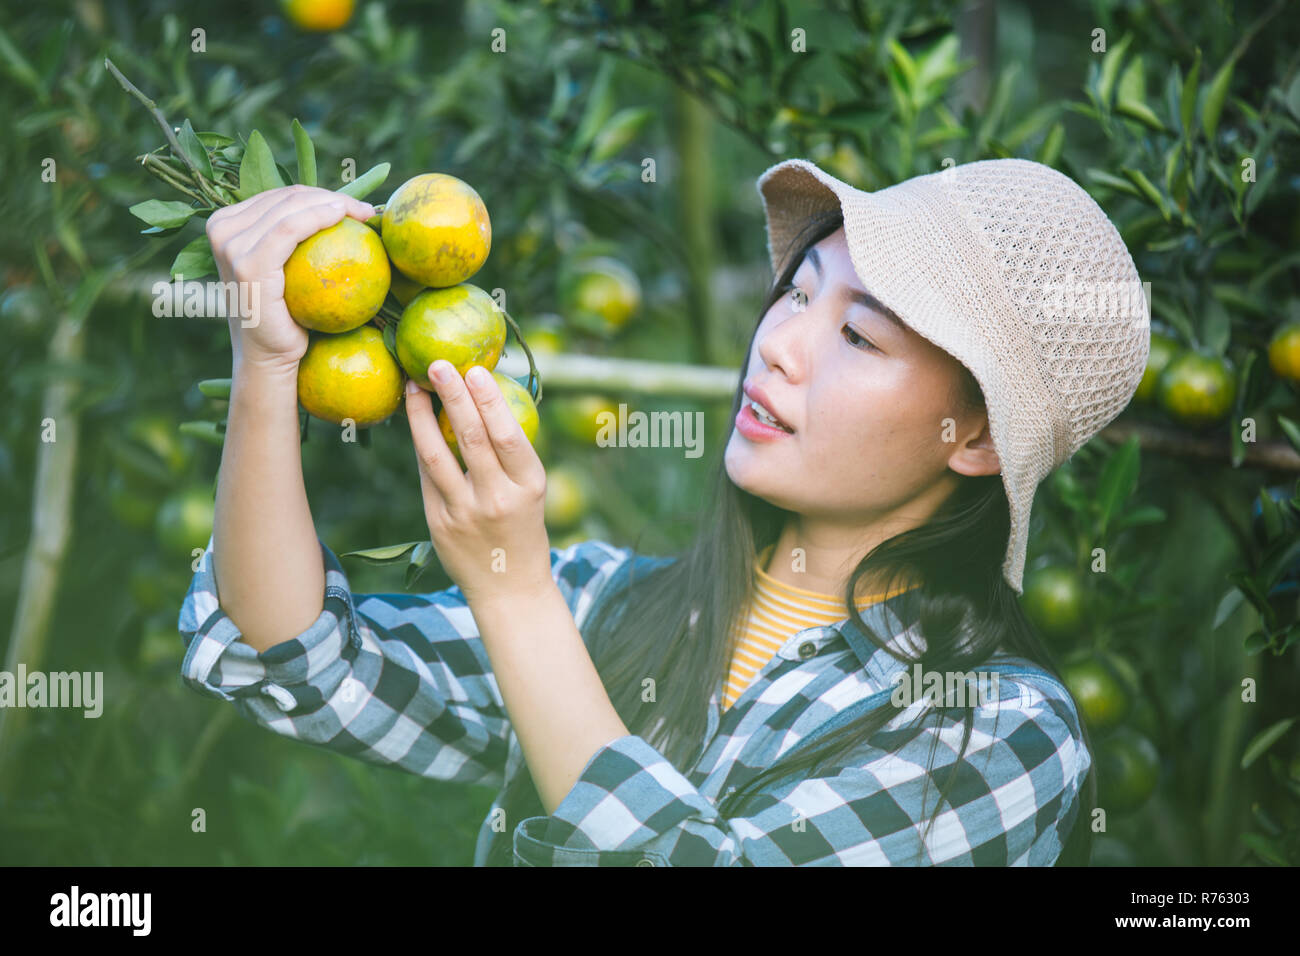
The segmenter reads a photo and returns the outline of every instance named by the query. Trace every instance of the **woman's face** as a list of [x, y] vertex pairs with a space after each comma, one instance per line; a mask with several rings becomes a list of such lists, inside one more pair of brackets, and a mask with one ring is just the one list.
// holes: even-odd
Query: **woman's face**
[[854, 271], [842, 227], [809, 249], [793, 277], [793, 286], [766, 312], [755, 335], [745, 373], [745, 387], [756, 386], [766, 395], [768, 410], [794, 433], [757, 432], [747, 398], [725, 450], [725, 467], [733, 482], [752, 494], [809, 519], [831, 519], [842, 525], [882, 524], [897, 527], [883, 537], [923, 522], [956, 487], [957, 474], [991, 474], [999, 471], [983, 411], [963, 415], [957, 403], [959, 362], [875, 306]]

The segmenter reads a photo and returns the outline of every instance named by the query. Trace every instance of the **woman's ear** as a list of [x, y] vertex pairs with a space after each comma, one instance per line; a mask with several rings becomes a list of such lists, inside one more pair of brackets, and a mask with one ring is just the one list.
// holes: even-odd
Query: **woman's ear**
[[972, 476], [999, 474], [1002, 468], [991, 439], [986, 412], [981, 412], [970, 429], [955, 444], [955, 448], [948, 461], [948, 467], [961, 474]]

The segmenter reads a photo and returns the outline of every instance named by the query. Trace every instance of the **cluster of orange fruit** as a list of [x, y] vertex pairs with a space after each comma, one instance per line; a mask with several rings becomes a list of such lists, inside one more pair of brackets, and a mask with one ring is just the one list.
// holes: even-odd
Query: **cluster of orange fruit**
[[[364, 223], [348, 217], [301, 242], [284, 265], [286, 307], [295, 321], [313, 332], [298, 373], [298, 400], [311, 415], [339, 425], [350, 419], [358, 428], [385, 421], [399, 406], [407, 376], [428, 391], [436, 390], [426, 375], [431, 362], [443, 357], [463, 376], [475, 364], [490, 370], [530, 441], [535, 437], [539, 419], [531, 394], [517, 381], [494, 370], [504, 350], [507, 334], [505, 315], [486, 291], [466, 281], [480, 269], [490, 252], [492, 231], [488, 210], [478, 192], [459, 178], [438, 172], [414, 176], [396, 190], [377, 217]], [[371, 323], [390, 294], [403, 309], [394, 336], [395, 355], [386, 347], [382, 331]], [[439, 425], [454, 451], [455, 439], [444, 411], [439, 413]]]

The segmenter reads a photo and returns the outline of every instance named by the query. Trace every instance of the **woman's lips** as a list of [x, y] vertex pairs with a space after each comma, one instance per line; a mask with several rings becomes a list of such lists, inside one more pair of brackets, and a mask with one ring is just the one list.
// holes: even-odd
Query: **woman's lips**
[[755, 441], [768, 441], [791, 436], [792, 433], [780, 428], [763, 423], [756, 416], [752, 407], [749, 402], [745, 402], [735, 419], [736, 428], [745, 437]]

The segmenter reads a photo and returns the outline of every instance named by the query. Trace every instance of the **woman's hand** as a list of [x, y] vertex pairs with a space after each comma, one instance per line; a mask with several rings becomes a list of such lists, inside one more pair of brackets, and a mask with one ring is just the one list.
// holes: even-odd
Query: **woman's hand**
[[544, 521], [545, 469], [488, 370], [475, 365], [463, 380], [451, 364], [441, 359], [430, 365], [429, 376], [446, 411], [467, 471], [463, 471], [439, 430], [430, 394], [409, 382], [405, 405], [419, 466], [425, 514], [439, 561], [471, 605], [493, 604], [541, 594], [555, 586], [551, 574], [549, 541]]
[[[293, 185], [265, 191], [212, 213], [205, 226], [221, 281], [238, 283], [237, 291], [226, 300], [234, 364], [295, 368], [310, 342], [307, 330], [291, 319], [284, 302], [284, 264], [302, 241], [349, 216], [363, 221], [374, 215], [373, 205], [323, 188]], [[241, 299], [253, 314], [240, 316]]]

